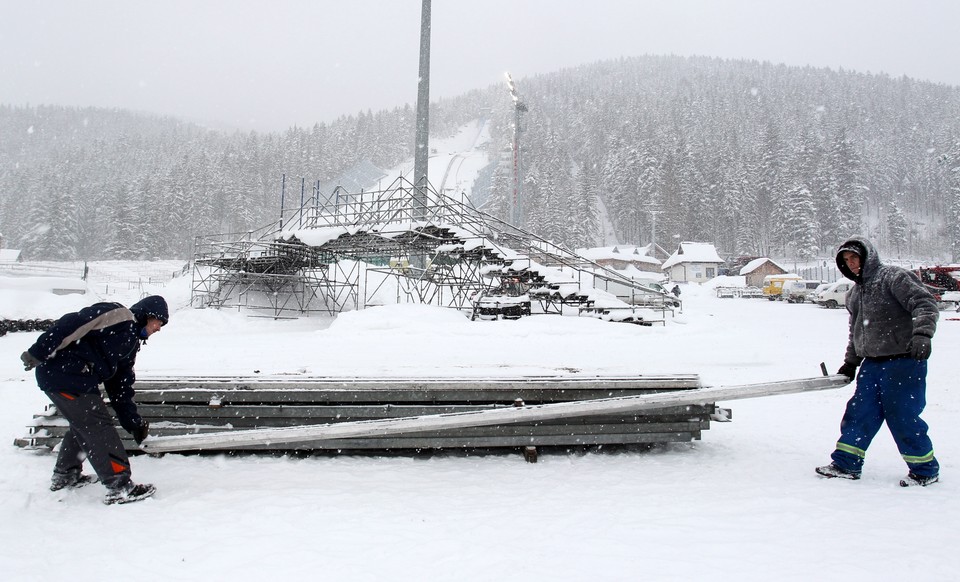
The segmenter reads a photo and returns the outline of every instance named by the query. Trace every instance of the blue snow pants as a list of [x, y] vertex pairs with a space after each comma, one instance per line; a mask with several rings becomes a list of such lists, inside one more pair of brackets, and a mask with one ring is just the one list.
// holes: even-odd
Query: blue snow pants
[[834, 463], [842, 469], [859, 473], [862, 469], [867, 448], [885, 420], [904, 461], [912, 473], [925, 477], [939, 474], [939, 465], [935, 457], [931, 440], [928, 436], [928, 425], [919, 417], [925, 406], [927, 361], [905, 357], [889, 360], [864, 359], [859, 371], [855, 393], [847, 404], [841, 423], [841, 436], [831, 457]]

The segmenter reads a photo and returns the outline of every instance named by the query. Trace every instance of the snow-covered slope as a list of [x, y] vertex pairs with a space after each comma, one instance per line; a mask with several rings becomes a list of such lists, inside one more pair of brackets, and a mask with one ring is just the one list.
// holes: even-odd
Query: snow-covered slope
[[[485, 120], [478, 119], [464, 126], [453, 137], [438, 139], [432, 137], [429, 143], [431, 152], [428, 161], [428, 180], [435, 190], [456, 199], [464, 195], [469, 198], [475, 181], [480, 171], [490, 163], [485, 146], [490, 140], [489, 128]], [[414, 161], [412, 158], [386, 171], [385, 183], [389, 183], [399, 176], [403, 176], [413, 182]], [[367, 190], [387, 185], [382, 183], [368, 185]]]

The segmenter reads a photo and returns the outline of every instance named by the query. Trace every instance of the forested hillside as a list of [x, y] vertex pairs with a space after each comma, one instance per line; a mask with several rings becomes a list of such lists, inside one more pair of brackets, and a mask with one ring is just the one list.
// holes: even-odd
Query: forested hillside
[[[960, 88], [882, 76], [706, 58], [642, 57], [593, 64], [518, 81], [527, 110], [522, 117], [523, 214], [520, 226], [573, 247], [595, 245], [599, 231], [596, 198], [603, 199], [622, 243], [649, 243], [655, 215], [657, 243], [671, 249], [678, 239], [714, 242], [723, 254], [809, 258], [832, 247], [843, 237], [859, 232], [875, 237], [886, 254], [959, 260], [960, 237]], [[279, 218], [281, 175], [326, 183], [364, 159], [386, 169], [412, 156], [415, 118], [412, 106], [345, 116], [331, 123], [273, 133], [212, 131], [178, 120], [112, 110], [0, 105], [0, 229], [8, 246], [22, 248], [26, 257], [40, 259], [189, 258], [195, 235], [251, 230]], [[504, 151], [512, 141], [514, 108], [506, 87], [496, 86], [432, 104], [431, 132], [437, 138], [480, 116], [492, 120], [491, 160], [503, 160], [494, 169], [489, 192], [474, 192], [488, 210], [505, 218], [513, 190], [512, 163]]]
[[527, 107], [525, 192], [534, 198], [528, 214], [540, 230], [559, 239], [579, 232], [588, 213], [567, 211], [582, 206], [583, 192], [598, 192], [605, 201], [622, 243], [649, 243], [655, 214], [658, 243], [671, 250], [678, 239], [714, 242], [724, 254], [808, 258], [831, 250], [843, 238], [859, 231], [877, 239], [887, 255], [958, 259], [960, 196], [960, 88], [882, 76], [704, 58], [647, 57], [588, 65], [524, 81], [520, 85]]
[[0, 226], [9, 246], [20, 246], [27, 257], [49, 259], [168, 258], [192, 256], [195, 235], [247, 231], [279, 218], [281, 174], [312, 179], [332, 178], [364, 158], [388, 166], [410, 155], [413, 139], [411, 108], [345, 117], [329, 125], [319, 124], [307, 129], [294, 127], [281, 134], [227, 133], [208, 130], [170, 118], [153, 118], [121, 111], [51, 107], [0, 107]]

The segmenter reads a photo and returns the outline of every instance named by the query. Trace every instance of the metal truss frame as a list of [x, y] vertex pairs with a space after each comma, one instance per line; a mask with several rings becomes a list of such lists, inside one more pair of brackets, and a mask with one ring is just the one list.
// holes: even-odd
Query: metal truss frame
[[645, 293], [650, 292], [622, 274], [580, 256], [570, 250], [478, 210], [464, 200], [458, 200], [434, 190], [429, 184], [420, 189], [401, 176], [384, 189], [351, 193], [339, 187], [326, 196], [315, 186], [312, 196], [296, 208], [282, 211], [280, 221], [254, 232], [197, 237], [192, 302], [195, 307], [246, 308], [279, 317], [324, 313], [331, 314], [388, 302], [432, 304], [467, 311], [475, 310], [478, 298], [499, 294], [508, 280], [521, 283], [540, 313], [564, 314], [566, 306], [578, 311], [596, 308], [587, 290], [602, 289], [611, 282]]

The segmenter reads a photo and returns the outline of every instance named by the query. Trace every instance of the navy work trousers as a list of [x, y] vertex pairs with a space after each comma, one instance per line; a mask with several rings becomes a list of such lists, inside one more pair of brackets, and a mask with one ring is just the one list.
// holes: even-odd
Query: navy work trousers
[[931, 476], [939, 474], [939, 465], [934, 455], [933, 446], [928, 434], [928, 425], [919, 417], [926, 404], [925, 400], [927, 361], [904, 357], [883, 361], [865, 359], [858, 373], [855, 393], [848, 403], [841, 424], [841, 435], [832, 457], [835, 464], [848, 471], [861, 472], [866, 451], [885, 420], [905, 463], [914, 474], [922, 476]]

